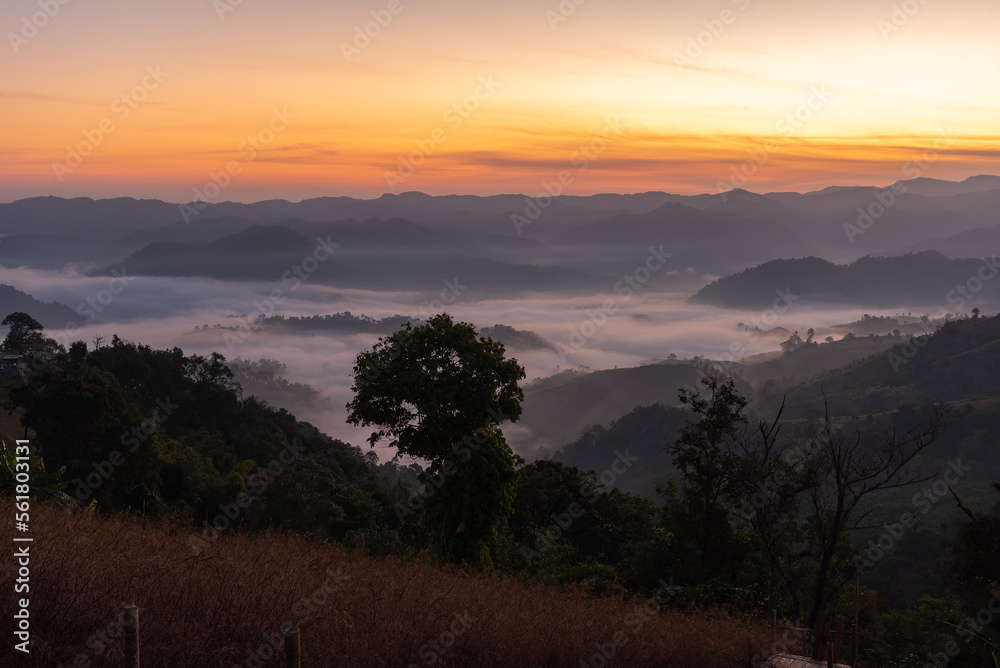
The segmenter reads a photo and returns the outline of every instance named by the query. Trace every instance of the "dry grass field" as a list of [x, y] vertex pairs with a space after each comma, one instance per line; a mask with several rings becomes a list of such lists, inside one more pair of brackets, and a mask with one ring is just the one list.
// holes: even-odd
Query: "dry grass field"
[[[223, 536], [196, 554], [189, 529], [127, 516], [104, 518], [39, 505], [32, 509], [30, 579], [32, 647], [30, 658], [13, 650], [9, 639], [0, 650], [0, 666], [122, 666], [122, 609], [127, 604], [139, 605], [142, 667], [282, 666], [280, 631], [291, 624], [301, 629], [303, 666], [384, 666], [569, 667], [603, 666], [713, 668], [746, 666], [749, 640], [758, 648], [768, 647], [771, 634], [761, 625], [720, 613], [688, 616], [641, 601], [594, 597], [581, 590], [569, 592], [515, 579], [392, 559], [374, 560], [362, 553], [277, 534]], [[12, 558], [4, 558], [0, 615], [11, 621], [14, 606]], [[12, 546], [13, 521], [3, 521], [0, 539]], [[10, 500], [0, 504], [3, 517], [14, 517]]]

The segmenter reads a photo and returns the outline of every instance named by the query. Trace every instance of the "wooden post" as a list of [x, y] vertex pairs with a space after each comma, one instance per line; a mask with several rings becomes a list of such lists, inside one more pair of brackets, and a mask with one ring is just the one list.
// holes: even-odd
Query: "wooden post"
[[843, 614], [838, 621], [833, 649], [833, 657], [834, 661], [839, 661], [846, 618]]
[[301, 668], [300, 645], [300, 634], [298, 628], [290, 628], [285, 631], [285, 638], [284, 642], [285, 652], [285, 659], [287, 668]]
[[812, 656], [811, 658], [815, 660], [821, 660], [825, 658], [826, 652], [826, 647], [829, 642], [829, 633], [831, 622], [831, 618], [829, 613], [823, 613], [819, 620], [818, 627], [815, 631], [815, 641]]
[[857, 668], [859, 659], [859, 635], [860, 631], [859, 624], [859, 611], [860, 589], [860, 570], [856, 574], [856, 581], [855, 586], [856, 594], [855, 607], [854, 630], [852, 641], [852, 667]]
[[754, 652], [753, 639], [748, 637], [748, 657], [747, 668], [754, 668]]
[[124, 633], [125, 655], [125, 664], [126, 668], [140, 668], [139, 633], [138, 607], [134, 605], [129, 605], [125, 607], [125, 624]]
[[827, 649], [827, 668], [833, 668], [834, 664], [833, 657], [833, 646], [828, 642], [826, 647]]

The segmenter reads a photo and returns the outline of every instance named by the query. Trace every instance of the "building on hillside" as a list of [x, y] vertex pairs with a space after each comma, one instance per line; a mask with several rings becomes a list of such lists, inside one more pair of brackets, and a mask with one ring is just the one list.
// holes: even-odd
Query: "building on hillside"
[[0, 373], [5, 377], [17, 378], [25, 376], [27, 371], [27, 362], [25, 357], [21, 355], [4, 353], [2, 356], [2, 367], [0, 367]]

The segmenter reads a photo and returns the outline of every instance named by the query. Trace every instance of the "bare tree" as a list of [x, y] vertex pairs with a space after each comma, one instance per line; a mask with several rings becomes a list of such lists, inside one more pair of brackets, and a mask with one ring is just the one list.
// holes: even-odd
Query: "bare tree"
[[[738, 432], [732, 447], [738, 462], [732, 474], [743, 495], [743, 502], [735, 507], [734, 514], [757, 540], [768, 564], [768, 601], [773, 603], [776, 587], [782, 585], [788, 595], [793, 618], [800, 618], [804, 593], [797, 565], [806, 559], [816, 564], [816, 580], [808, 608], [808, 627], [814, 628], [836, 586], [831, 575], [839, 571], [839, 560], [853, 558], [853, 550], [845, 539], [849, 531], [863, 528], [870, 512], [861, 509], [861, 501], [869, 494], [928, 480], [936, 474], [923, 475], [911, 465], [915, 457], [935, 440], [952, 412], [942, 404], [926, 408], [922, 418], [881, 430], [869, 427], [848, 432], [826, 412], [816, 436], [796, 444], [780, 438], [784, 401], [773, 420], [761, 420]], [[896, 415], [897, 423], [910, 419]]]
[[923, 475], [912, 466], [914, 458], [936, 440], [952, 413], [948, 405], [937, 404], [926, 408], [922, 418], [904, 425], [895, 424], [885, 429], [856, 429], [851, 433], [841, 433], [830, 418], [828, 405], [824, 421], [824, 436], [804, 467], [804, 486], [808, 509], [809, 528], [819, 559], [817, 577], [808, 620], [809, 627], [813, 629], [831, 594], [831, 571], [846, 531], [864, 528], [863, 524], [870, 511], [859, 512], [859, 503], [871, 493], [901, 487], [930, 479], [933, 475]]
[[798, 619], [801, 615], [801, 605], [799, 579], [794, 571], [794, 561], [798, 555], [798, 543], [794, 540], [801, 535], [802, 529], [796, 499], [804, 490], [802, 479], [797, 473], [795, 463], [787, 455], [796, 453], [796, 448], [783, 447], [779, 442], [785, 405], [784, 399], [773, 420], [760, 420], [742, 430], [734, 440], [733, 448], [737, 461], [733, 475], [743, 495], [743, 502], [735, 508], [735, 514], [756, 539], [767, 560], [768, 566], [767, 598], [769, 607], [775, 607], [775, 589], [779, 582], [788, 594], [792, 617]]

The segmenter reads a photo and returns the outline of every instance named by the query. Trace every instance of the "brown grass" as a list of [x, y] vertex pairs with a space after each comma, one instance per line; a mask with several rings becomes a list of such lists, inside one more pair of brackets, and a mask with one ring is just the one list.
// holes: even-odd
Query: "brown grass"
[[[582, 591], [567, 592], [522, 581], [390, 559], [377, 561], [337, 546], [315, 544], [294, 536], [225, 536], [195, 556], [186, 529], [124, 516], [100, 518], [49, 507], [32, 508], [31, 587], [32, 652], [27, 662], [13, 649], [9, 633], [0, 650], [0, 666], [119, 666], [122, 661], [122, 640], [116, 618], [127, 603], [139, 605], [143, 667], [282, 666], [277, 651], [270, 660], [266, 637], [293, 623], [302, 630], [303, 666], [445, 666], [508, 667], [655, 666], [719, 668], [745, 666], [749, 639], [759, 648], [768, 646], [771, 635], [762, 626], [718, 613], [688, 617], [673, 611], [643, 612], [643, 602], [591, 597]], [[9, 626], [14, 607], [12, 559], [3, 558], [0, 611]], [[0, 504], [0, 541], [12, 546], [14, 509], [8, 500]], [[463, 615], [476, 619], [449, 644], [450, 627]], [[616, 633], [621, 644], [602, 664], [598, 645], [612, 643]], [[428, 643], [435, 639], [451, 645], [438, 654]]]

